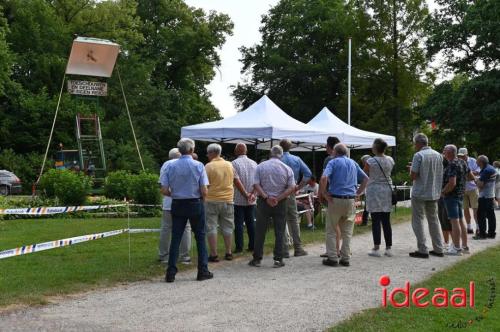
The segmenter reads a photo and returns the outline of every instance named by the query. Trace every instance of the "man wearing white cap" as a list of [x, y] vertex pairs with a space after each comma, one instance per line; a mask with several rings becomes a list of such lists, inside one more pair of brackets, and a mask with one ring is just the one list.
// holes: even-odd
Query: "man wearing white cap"
[[[468, 181], [466, 185], [463, 202], [464, 214], [466, 220], [467, 226], [467, 233], [472, 234], [474, 233], [471, 221], [471, 216], [470, 211], [471, 207], [473, 211], [474, 221], [478, 230], [477, 226], [478, 196], [478, 189], [476, 183], [473, 181]], [[468, 156], [468, 149], [463, 147], [458, 150], [458, 157], [466, 162], [468, 166], [472, 173], [476, 176], [478, 175], [480, 170], [474, 158]]]

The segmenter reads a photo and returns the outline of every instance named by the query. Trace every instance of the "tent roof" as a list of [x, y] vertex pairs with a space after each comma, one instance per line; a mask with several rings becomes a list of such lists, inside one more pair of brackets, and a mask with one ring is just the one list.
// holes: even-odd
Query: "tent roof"
[[396, 146], [395, 136], [386, 135], [362, 130], [349, 125], [341, 120], [332, 113], [328, 108], [324, 107], [314, 118], [310, 120], [307, 124], [321, 131], [322, 133], [310, 135], [306, 137], [297, 136], [296, 140], [303, 142], [294, 150], [309, 150], [314, 147], [316, 149], [324, 146], [329, 135], [338, 137], [340, 141], [353, 148], [371, 148], [373, 142], [375, 138], [381, 138], [385, 140], [389, 146]]
[[121, 46], [108, 40], [93, 38], [81, 37], [77, 37], [73, 42], [71, 51], [66, 70], [66, 74], [91, 76], [104, 77], [111, 77], [112, 72]]
[[282, 110], [268, 97], [265, 95], [242, 112], [240, 112], [235, 115], [221, 120], [182, 127], [181, 136], [204, 141], [213, 141], [233, 143], [242, 142], [264, 142], [273, 139], [292, 138], [297, 136], [306, 137], [309, 135], [321, 133], [320, 131], [291, 117]]

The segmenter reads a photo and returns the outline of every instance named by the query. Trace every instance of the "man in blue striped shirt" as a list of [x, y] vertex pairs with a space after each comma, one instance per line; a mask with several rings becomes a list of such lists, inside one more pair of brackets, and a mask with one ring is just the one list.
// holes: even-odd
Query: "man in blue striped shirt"
[[[286, 220], [289, 232], [291, 233], [294, 249], [294, 256], [304, 256], [308, 254], [302, 247], [300, 236], [300, 221], [298, 217], [297, 206], [295, 192], [299, 190], [306, 185], [307, 182], [312, 175], [310, 170], [300, 157], [291, 155], [289, 151], [292, 146], [291, 140], [286, 139], [280, 140], [280, 145], [283, 149], [284, 152], [281, 161], [292, 169], [296, 186], [295, 191], [287, 198], [286, 205]], [[288, 242], [285, 235], [284, 248], [284, 258], [289, 258], [288, 246]]]

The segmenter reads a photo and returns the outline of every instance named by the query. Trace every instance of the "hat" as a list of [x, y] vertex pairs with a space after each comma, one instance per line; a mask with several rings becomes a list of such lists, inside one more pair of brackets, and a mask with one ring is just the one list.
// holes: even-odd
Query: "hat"
[[458, 156], [463, 156], [468, 155], [468, 151], [467, 148], [460, 148], [458, 151]]

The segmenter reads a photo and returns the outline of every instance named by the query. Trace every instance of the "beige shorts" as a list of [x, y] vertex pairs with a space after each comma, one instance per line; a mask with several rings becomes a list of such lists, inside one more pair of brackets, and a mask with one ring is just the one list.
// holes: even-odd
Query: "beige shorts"
[[463, 208], [466, 209], [472, 208], [473, 209], [477, 209], [478, 207], [478, 191], [477, 189], [475, 190], [465, 191], [463, 201]]
[[217, 227], [219, 227], [224, 235], [232, 235], [234, 228], [234, 206], [232, 203], [207, 201], [205, 204], [206, 226], [206, 230], [207, 234], [217, 234]]

